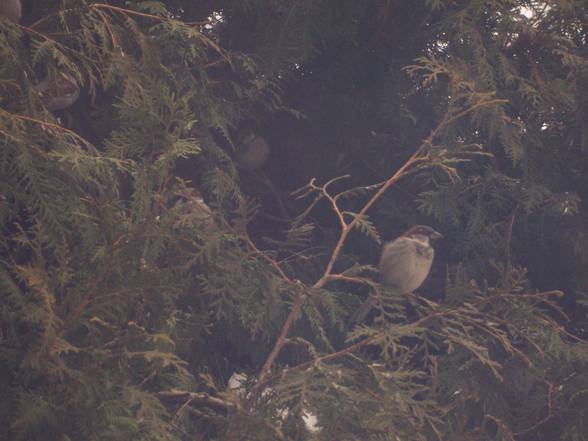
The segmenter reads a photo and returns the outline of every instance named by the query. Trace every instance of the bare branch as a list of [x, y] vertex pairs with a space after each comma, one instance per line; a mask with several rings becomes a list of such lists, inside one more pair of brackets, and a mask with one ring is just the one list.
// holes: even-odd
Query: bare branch
[[[306, 195], [305, 189], [319, 191], [324, 197], [328, 199], [339, 220], [341, 228], [339, 238], [322, 275], [309, 290], [313, 291], [321, 289], [330, 281], [334, 265], [340, 255], [350, 233], [357, 223], [384, 193], [412, 170], [414, 166], [431, 159], [424, 151], [432, 145], [433, 140], [443, 128], [481, 107], [492, 105], [505, 102], [505, 100], [492, 99], [494, 100], [483, 100], [451, 116], [447, 114], [443, 119], [420, 144], [413, 153], [397, 171], [387, 179], [350, 222], [346, 222], [335, 198], [328, 193], [327, 187], [331, 184], [348, 176], [337, 177], [320, 187], [315, 184], [315, 180], [311, 180], [310, 184], [300, 191]], [[258, 397], [263, 387], [277, 357], [286, 343], [290, 329], [298, 316], [307, 298], [305, 292], [301, 292], [296, 299], [275, 343], [258, 376], [258, 381], [253, 390], [252, 401]], [[323, 360], [334, 358], [351, 352], [375, 340], [375, 337], [359, 342], [352, 346], [337, 353], [326, 356]]]

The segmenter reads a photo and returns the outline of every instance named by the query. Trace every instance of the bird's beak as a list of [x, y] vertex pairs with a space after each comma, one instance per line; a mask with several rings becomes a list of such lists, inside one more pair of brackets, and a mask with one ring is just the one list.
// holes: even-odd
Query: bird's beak
[[435, 231], [430, 235], [430, 239], [433, 240], [440, 239], [444, 237], [439, 233], [440, 232]]

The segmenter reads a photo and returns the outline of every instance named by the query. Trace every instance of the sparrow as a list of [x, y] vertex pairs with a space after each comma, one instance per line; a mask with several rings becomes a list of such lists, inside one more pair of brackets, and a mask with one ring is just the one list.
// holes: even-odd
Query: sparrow
[[63, 110], [74, 104], [78, 99], [80, 92], [80, 87], [76, 79], [70, 74], [63, 69], [59, 69], [55, 74], [47, 77], [34, 87], [35, 88], [43, 104], [49, 111]]
[[210, 234], [215, 229], [215, 223], [213, 213], [211, 209], [204, 201], [199, 191], [190, 187], [186, 187], [178, 191], [176, 194], [181, 197], [174, 205], [172, 209], [175, 213], [176, 219], [173, 225], [176, 228], [192, 228], [196, 227], [201, 230], [204, 234]]
[[243, 140], [241, 148], [237, 156], [237, 164], [243, 169], [252, 172], [259, 170], [268, 160], [270, 153], [270, 147], [266, 139], [260, 135], [252, 133]]
[[21, 19], [22, 9], [20, 0], [0, 0], [0, 16], [3, 16], [9, 20], [15, 23], [19, 23], [20, 19]]
[[[407, 294], [419, 288], [429, 274], [435, 253], [430, 241], [443, 237], [442, 235], [429, 226], [423, 225], [415, 225], [399, 237], [384, 246], [379, 263], [380, 282], [400, 294]], [[370, 296], [354, 315], [353, 319], [357, 322], [363, 321], [374, 305], [374, 299]]]

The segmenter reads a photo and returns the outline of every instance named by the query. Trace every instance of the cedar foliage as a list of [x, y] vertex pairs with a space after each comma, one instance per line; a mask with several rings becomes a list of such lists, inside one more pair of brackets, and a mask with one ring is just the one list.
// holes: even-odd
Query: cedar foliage
[[[586, 264], [587, 127], [588, 103], [587, 3], [581, 0], [524, 1], [272, 0], [91, 2], [76, 0], [25, 2], [21, 27], [0, 18], [0, 69], [1, 219], [0, 290], [0, 440], [188, 439], [209, 440], [586, 440], [587, 422]], [[433, 224], [444, 233], [431, 279], [416, 294], [400, 297], [378, 284], [374, 264], [382, 243], [416, 222]], [[57, 70], [65, 70], [81, 84], [82, 94], [72, 108], [52, 113], [44, 108], [33, 86]], [[273, 148], [265, 173], [249, 174], [235, 168], [235, 152], [250, 132], [263, 133]], [[348, 319], [367, 295], [375, 297], [378, 311], [367, 323], [356, 325]], [[212, 208], [214, 223], [204, 221], [197, 189]], [[238, 390], [227, 385], [235, 373], [243, 382]], [[304, 424], [310, 415], [317, 417], [318, 429]]]

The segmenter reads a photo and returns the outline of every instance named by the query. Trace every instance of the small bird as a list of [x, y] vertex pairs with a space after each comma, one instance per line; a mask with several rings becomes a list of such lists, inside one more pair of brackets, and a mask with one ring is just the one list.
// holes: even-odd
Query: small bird
[[74, 104], [77, 100], [80, 94], [80, 87], [77, 80], [63, 69], [60, 69], [53, 75], [48, 76], [38, 84], [34, 86], [44, 106], [50, 111], [64, 110]]
[[[395, 240], [386, 244], [383, 249], [379, 264], [379, 268], [381, 283], [391, 288], [400, 294], [407, 294], [419, 288], [428, 275], [434, 258], [434, 250], [429, 241], [441, 238], [442, 235], [427, 225], [415, 225]], [[374, 305], [374, 299], [369, 297], [354, 315], [353, 319], [357, 322], [363, 321]]]
[[190, 187], [186, 187], [177, 193], [182, 199], [178, 200], [173, 207], [176, 217], [173, 226], [177, 228], [192, 228], [196, 227], [201, 230], [203, 234], [210, 234], [215, 229], [215, 223], [213, 213], [209, 206], [205, 203], [199, 191]]
[[20, 19], [21, 19], [22, 9], [20, 0], [0, 0], [0, 16], [3, 16], [9, 20], [15, 23], [19, 23]]
[[268, 160], [270, 153], [270, 147], [267, 141], [263, 136], [253, 133], [252, 133], [244, 139], [240, 150], [237, 156], [237, 163], [241, 168], [250, 172], [256, 171], [262, 168]]

